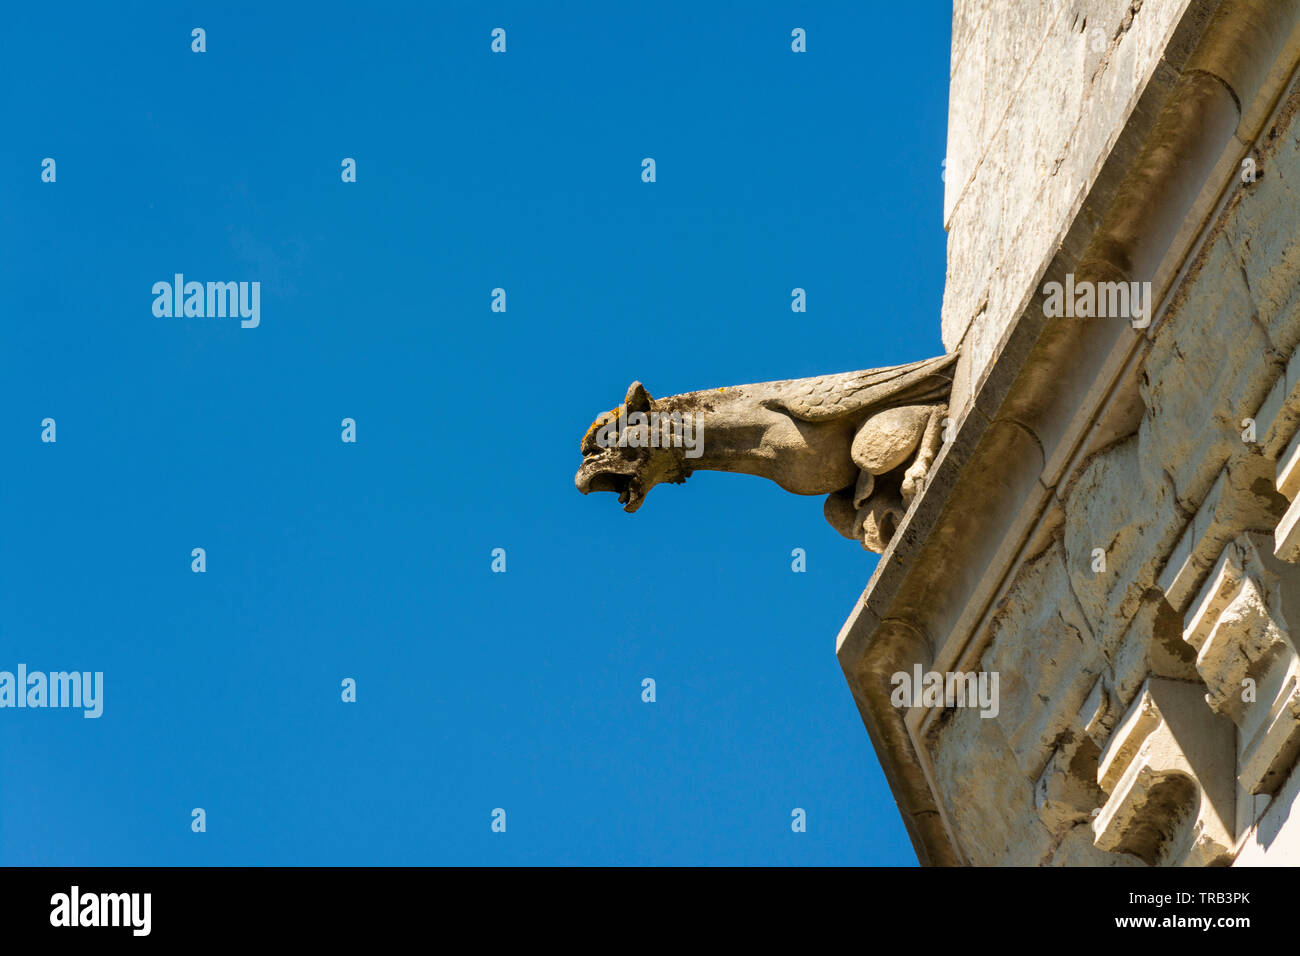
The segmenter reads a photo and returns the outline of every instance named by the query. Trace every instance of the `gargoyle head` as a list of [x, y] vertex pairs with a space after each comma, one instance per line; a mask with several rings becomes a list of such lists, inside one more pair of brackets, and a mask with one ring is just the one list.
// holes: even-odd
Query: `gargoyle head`
[[581, 442], [583, 461], [575, 477], [575, 484], [582, 494], [603, 491], [617, 492], [626, 512], [636, 512], [651, 488], [662, 482], [682, 483], [692, 470], [685, 462], [681, 438], [682, 415], [672, 416], [658, 405], [640, 382], [634, 382], [629, 388], [621, 406], [603, 414], [591, 425]]

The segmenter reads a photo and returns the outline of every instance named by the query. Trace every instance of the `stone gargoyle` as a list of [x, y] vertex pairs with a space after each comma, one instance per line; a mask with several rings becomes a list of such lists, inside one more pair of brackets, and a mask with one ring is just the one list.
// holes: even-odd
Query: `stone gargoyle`
[[575, 479], [579, 492], [614, 491], [629, 513], [637, 510], [652, 487], [663, 482], [683, 483], [695, 470], [738, 472], [767, 478], [794, 494], [827, 496], [824, 515], [837, 531], [871, 551], [883, 552], [915, 495], [923, 489], [926, 476], [941, 445], [956, 353], [905, 365], [801, 379], [717, 388], [653, 399], [639, 381], [631, 385], [621, 406], [600, 416], [580, 442], [583, 460]]

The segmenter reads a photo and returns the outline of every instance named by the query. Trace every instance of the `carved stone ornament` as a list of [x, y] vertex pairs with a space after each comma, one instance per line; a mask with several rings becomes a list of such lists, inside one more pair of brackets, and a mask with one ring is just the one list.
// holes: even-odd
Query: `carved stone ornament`
[[655, 484], [683, 482], [696, 470], [727, 471], [761, 476], [798, 495], [827, 495], [824, 512], [832, 527], [872, 551], [883, 553], [913, 498], [921, 491], [941, 444], [956, 353], [905, 365], [801, 379], [717, 388], [654, 399], [638, 381], [630, 385], [622, 405], [596, 418], [581, 441], [583, 460], [575, 480], [579, 492], [615, 491], [628, 512], [636, 511]]
[[1098, 782], [1107, 799], [1092, 820], [1095, 846], [1106, 851], [1130, 853], [1152, 866], [1205, 866], [1226, 863], [1234, 844], [1235, 792], [1232, 724], [1206, 707], [1200, 685], [1151, 676], [1117, 726], [1099, 760]]
[[1238, 729], [1237, 777], [1246, 793], [1273, 793], [1286, 778], [1300, 754], [1300, 659], [1293, 644], [1288, 617], [1295, 618], [1295, 598], [1291, 594], [1291, 615], [1284, 612], [1283, 574], [1294, 589], [1296, 583], [1294, 569], [1273, 559], [1269, 535], [1247, 532], [1230, 541], [1186, 616], [1183, 639], [1197, 651], [1196, 666], [1209, 692], [1204, 696], [1210, 708], [1234, 721]]

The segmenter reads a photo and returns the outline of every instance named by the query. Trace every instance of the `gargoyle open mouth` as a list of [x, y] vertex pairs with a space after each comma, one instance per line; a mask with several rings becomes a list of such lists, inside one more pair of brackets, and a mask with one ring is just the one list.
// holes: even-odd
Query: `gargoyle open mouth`
[[606, 452], [585, 459], [575, 478], [575, 483], [579, 491], [584, 494], [607, 491], [618, 493], [620, 502], [628, 513], [636, 512], [646, 496], [639, 477], [639, 462], [625, 458], [617, 453]]

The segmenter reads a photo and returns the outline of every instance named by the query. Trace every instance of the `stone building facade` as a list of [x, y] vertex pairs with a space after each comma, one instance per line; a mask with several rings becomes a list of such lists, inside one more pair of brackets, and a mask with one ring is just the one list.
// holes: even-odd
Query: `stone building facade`
[[[934, 865], [1198, 865], [1300, 863], [1300, 686], [1300, 351], [1300, 0], [955, 0], [944, 220], [948, 230], [948, 271], [942, 315], [943, 343], [957, 357], [944, 443], [838, 639], [836, 651], [922, 863]], [[896, 674], [997, 674], [996, 713], [951, 700], [898, 700]]]

